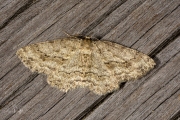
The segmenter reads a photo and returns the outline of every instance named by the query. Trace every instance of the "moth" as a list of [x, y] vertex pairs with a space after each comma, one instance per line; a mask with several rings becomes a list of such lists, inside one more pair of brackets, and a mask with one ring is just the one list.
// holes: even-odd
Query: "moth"
[[155, 65], [154, 60], [148, 56], [140, 52], [130, 48], [112, 42], [100, 40], [94, 40], [90, 37], [76, 36], [70, 36], [70, 37], [49, 41], [32, 44], [25, 47], [19, 49], [16, 54], [27, 68], [34, 72], [43, 73], [47, 74], [47, 80], [48, 84], [61, 90], [65, 92], [78, 87], [88, 87], [92, 91], [97, 94], [102, 95], [112, 92], [118, 89], [120, 83], [131, 80], [135, 80], [143, 76], [152, 69]]

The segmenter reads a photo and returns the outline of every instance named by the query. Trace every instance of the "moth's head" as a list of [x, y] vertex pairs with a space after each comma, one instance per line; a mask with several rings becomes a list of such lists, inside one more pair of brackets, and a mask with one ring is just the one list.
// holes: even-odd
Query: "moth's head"
[[76, 37], [76, 38], [84, 40], [92, 40], [94, 39], [88, 36], [85, 36], [79, 35], [74, 37]]
[[71, 35], [64, 31], [63, 31], [66, 35], [72, 38], [76, 38], [84, 40], [100, 40], [97, 38], [93, 38], [91, 37], [78, 34], [74, 35]]
[[100, 39], [97, 38], [93, 38], [88, 36], [78, 35], [71, 35], [70, 37], [79, 39], [86, 40], [95, 41]]

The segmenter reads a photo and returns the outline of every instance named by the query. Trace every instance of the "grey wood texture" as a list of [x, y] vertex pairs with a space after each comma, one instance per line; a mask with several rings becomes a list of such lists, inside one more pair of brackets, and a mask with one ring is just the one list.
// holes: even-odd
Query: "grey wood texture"
[[[0, 3], [0, 120], [59, 120], [77, 120], [81, 119], [90, 120], [145, 120], [178, 120], [180, 116], [180, 11], [180, 0], [90, 0], [5, 0], [1, 0]], [[137, 50], [149, 55], [154, 59], [157, 64], [156, 67], [145, 76], [138, 80], [128, 82], [118, 90], [110, 94], [102, 96], [96, 95], [85, 88], [79, 88], [65, 93], [49, 86], [46, 81], [46, 76], [42, 74], [33, 73], [22, 64], [15, 54], [18, 49], [32, 43], [66, 37], [63, 31], [73, 34], [80, 34], [98, 38], [115, 42]]]

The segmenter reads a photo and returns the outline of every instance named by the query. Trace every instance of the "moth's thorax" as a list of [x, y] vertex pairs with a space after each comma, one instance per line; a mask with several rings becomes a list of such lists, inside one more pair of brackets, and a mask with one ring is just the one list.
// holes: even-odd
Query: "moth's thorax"
[[92, 40], [87, 38], [86, 39], [82, 39], [81, 46], [80, 57], [79, 61], [81, 61], [80, 66], [83, 67], [83, 72], [88, 72], [90, 67], [91, 67], [91, 63], [92, 65], [91, 61], [92, 53], [91, 55], [92, 51]]
[[87, 54], [91, 54], [92, 48], [92, 40], [88, 39], [83, 39], [81, 43], [81, 47], [82, 53]]
[[89, 48], [91, 47], [92, 40], [88, 39], [83, 39], [81, 45], [82, 47]]

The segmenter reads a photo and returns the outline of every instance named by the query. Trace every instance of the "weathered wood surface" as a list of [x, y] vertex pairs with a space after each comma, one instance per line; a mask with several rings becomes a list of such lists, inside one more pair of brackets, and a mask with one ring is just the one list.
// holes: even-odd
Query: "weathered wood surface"
[[[180, 35], [180, 0], [104, 0], [106, 1], [98, 0], [36, 0], [12, 0], [1, 0], [0, 3], [0, 75], [0, 119], [21, 120], [30, 119], [51, 120], [55, 119], [60, 120], [80, 119], [95, 120], [108, 119], [115, 120], [117, 119], [122, 120], [141, 120], [145, 119], [154, 120], [176, 120], [180, 115]], [[32, 73], [26, 68], [22, 64], [15, 54], [17, 49], [31, 43], [59, 38], [66, 35], [62, 31], [66, 31], [71, 34], [81, 34], [116, 42], [138, 50], [151, 56], [156, 61], [157, 65], [148, 75], [136, 81], [127, 82], [121, 89], [111, 94], [103, 96], [98, 96], [86, 89], [76, 89], [67, 93], [62, 92], [46, 84], [46, 76], [42, 74]]]

